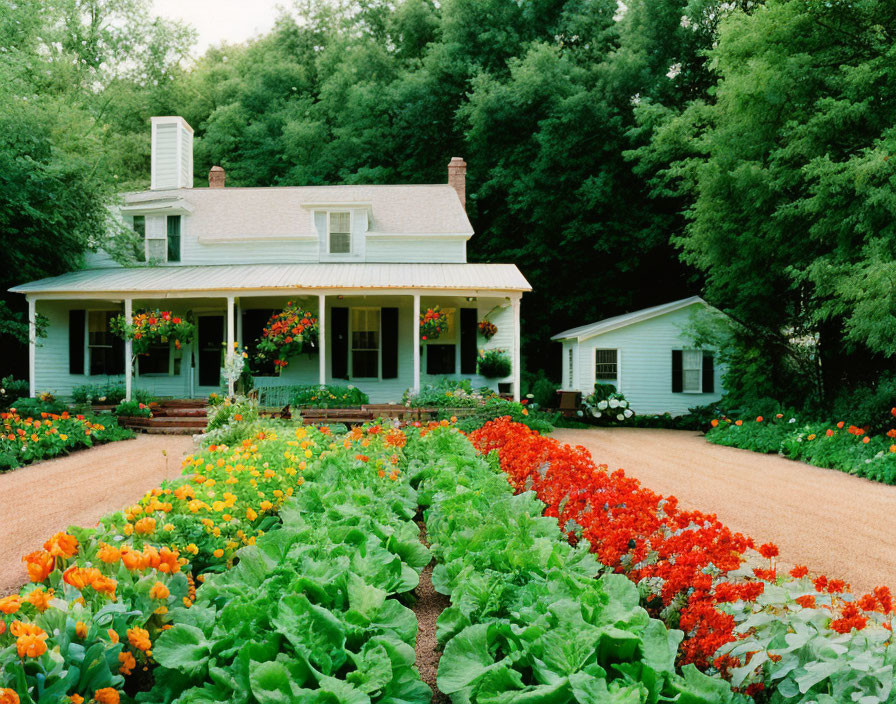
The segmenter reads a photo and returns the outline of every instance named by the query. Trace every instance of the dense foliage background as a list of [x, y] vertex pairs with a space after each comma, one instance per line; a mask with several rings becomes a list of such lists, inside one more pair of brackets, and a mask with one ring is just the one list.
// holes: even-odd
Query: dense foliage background
[[[4, 248], [0, 288], [77, 266], [85, 249], [105, 238], [106, 205], [119, 190], [149, 186], [149, 116], [180, 113], [196, 128], [196, 184], [202, 186], [213, 163], [225, 167], [229, 185], [261, 186], [333, 183], [443, 182], [451, 155], [468, 160], [468, 210], [477, 233], [471, 243], [472, 260], [516, 262], [535, 288], [523, 307], [526, 366], [555, 373], [560, 356], [544, 339], [563, 328], [696, 293], [730, 314], [736, 325], [727, 330], [699, 329], [706, 337], [723, 338], [732, 397], [776, 396], [790, 403], [825, 402], [857, 384], [875, 384], [896, 353], [896, 243], [893, 163], [896, 116], [896, 7], [885, 0], [738, 0], [631, 0], [622, 7], [614, 0], [302, 0], [289, 7], [273, 32], [246, 45], [216, 47], [194, 62], [187, 58], [194, 37], [190, 28], [149, 17], [149, 0], [0, 0], [0, 233]], [[6, 295], [0, 323], [4, 351], [21, 335], [22, 298]], [[4, 371], [21, 371], [23, 354], [3, 355]]]

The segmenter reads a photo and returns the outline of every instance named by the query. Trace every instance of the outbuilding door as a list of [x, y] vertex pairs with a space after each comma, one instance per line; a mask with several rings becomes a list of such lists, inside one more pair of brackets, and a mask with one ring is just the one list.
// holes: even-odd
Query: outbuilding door
[[220, 382], [224, 336], [224, 315], [202, 315], [197, 318], [197, 338], [199, 375], [199, 386], [219, 386]]

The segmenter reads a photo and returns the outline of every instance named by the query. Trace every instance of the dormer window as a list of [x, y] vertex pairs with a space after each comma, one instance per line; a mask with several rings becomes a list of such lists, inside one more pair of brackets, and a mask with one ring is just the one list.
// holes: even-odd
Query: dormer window
[[132, 228], [139, 239], [136, 245], [136, 250], [135, 254], [138, 262], [146, 262], [146, 227], [145, 216], [133, 216]]
[[351, 254], [351, 214], [348, 212], [330, 212], [328, 215], [328, 250], [329, 254]]
[[167, 218], [167, 261], [172, 262], [179, 262], [181, 259], [181, 215], [169, 215]]

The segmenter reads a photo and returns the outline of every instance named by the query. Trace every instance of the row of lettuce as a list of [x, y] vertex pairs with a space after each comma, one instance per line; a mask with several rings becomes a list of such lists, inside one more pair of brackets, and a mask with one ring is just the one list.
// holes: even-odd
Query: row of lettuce
[[843, 581], [811, 574], [804, 565], [785, 572], [776, 566], [777, 548], [770, 543], [756, 547], [750, 538], [734, 533], [711, 515], [679, 509], [676, 497], [656, 495], [620, 470], [610, 473], [605, 466], [596, 465], [586, 449], [562, 444], [503, 418], [472, 434], [470, 440], [485, 455], [495, 450], [512, 485], [525, 497], [532, 490], [547, 506], [546, 512], [573, 543], [589, 547], [601, 562], [637, 585], [641, 604], [653, 615], [685, 633], [677, 655], [678, 665], [693, 663], [706, 672], [728, 680], [734, 687], [763, 701], [835, 704], [841, 702], [883, 703], [893, 701], [896, 649], [893, 645], [894, 603], [889, 589], [883, 586], [866, 595], [853, 595]]

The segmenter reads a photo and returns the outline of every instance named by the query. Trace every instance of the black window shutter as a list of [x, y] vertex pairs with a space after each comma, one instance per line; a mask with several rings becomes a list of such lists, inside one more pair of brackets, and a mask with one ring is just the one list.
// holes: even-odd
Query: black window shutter
[[449, 375], [455, 373], [455, 345], [451, 344], [437, 344], [429, 343], [426, 348], [426, 373], [430, 375]]
[[478, 311], [474, 308], [461, 308], [460, 313], [460, 373], [466, 375], [476, 374], [478, 353], [477, 348], [478, 322]]
[[381, 311], [382, 379], [393, 379], [398, 377], [398, 352], [399, 348], [398, 329], [398, 307], [383, 307]]
[[331, 376], [336, 379], [348, 379], [348, 373], [348, 308], [342, 307], [333, 307], [330, 312], [330, 338], [329, 342], [331, 351]]
[[85, 373], [85, 329], [86, 311], [83, 309], [74, 309], [69, 311], [69, 373], [81, 375]]
[[705, 353], [703, 357], [702, 368], [702, 393], [714, 393], [714, 356], [710, 353]]
[[672, 392], [679, 393], [683, 391], [683, 354], [682, 350], [672, 350]]

